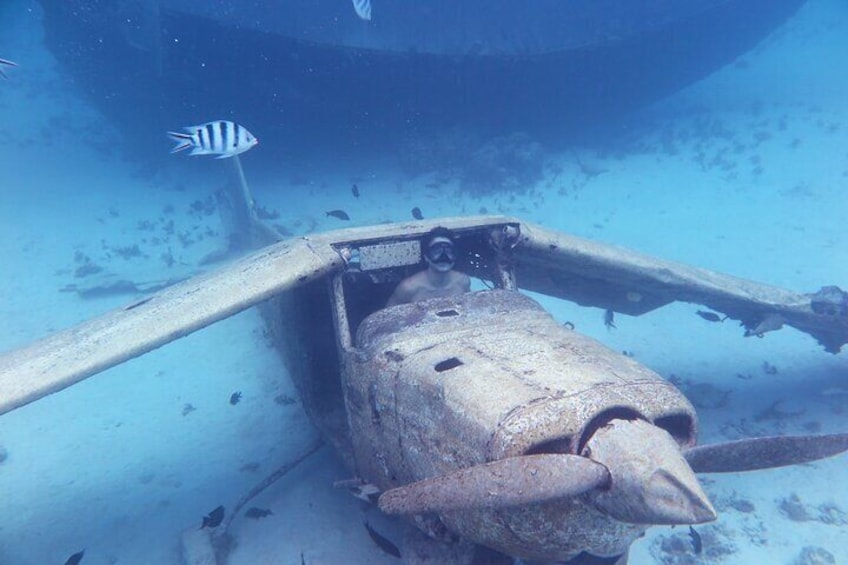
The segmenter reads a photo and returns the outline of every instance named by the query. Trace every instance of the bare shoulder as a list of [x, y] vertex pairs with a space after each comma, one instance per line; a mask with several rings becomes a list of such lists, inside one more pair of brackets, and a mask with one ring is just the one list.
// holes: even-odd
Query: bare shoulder
[[466, 273], [459, 271], [454, 271], [452, 285], [456, 287], [460, 287], [467, 292], [470, 288], [470, 277]]
[[426, 271], [420, 271], [406, 278], [400, 282], [398, 286], [410, 292], [416, 291], [424, 287], [428, 286], [426, 274]]
[[421, 280], [417, 275], [413, 275], [400, 281], [390, 297], [387, 303], [388, 306], [410, 302], [421, 287]]

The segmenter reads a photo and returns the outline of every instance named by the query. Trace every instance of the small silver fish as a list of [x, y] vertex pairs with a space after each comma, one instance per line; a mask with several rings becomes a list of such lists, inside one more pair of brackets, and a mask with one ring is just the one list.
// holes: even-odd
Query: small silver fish
[[371, 9], [370, 0], [353, 0], [353, 5], [357, 15], [362, 19], [367, 21], [371, 21]]
[[755, 325], [742, 322], [746, 329], [743, 336], [747, 337], [754, 336], [762, 338], [765, 333], [780, 330], [784, 324], [784, 318], [779, 314], [769, 314], [762, 319]]
[[[0, 58], [0, 77], [4, 78], [4, 79], [8, 78], [3, 70], [3, 66], [17, 67], [17, 65], [15, 62], [8, 60]], [[365, 18], [370, 20], [370, 5], [368, 9], [369, 13], [369, 18]]]
[[217, 159], [232, 157], [248, 150], [258, 144], [258, 140], [245, 128], [231, 121], [220, 120], [195, 126], [185, 127], [185, 133], [175, 132], [167, 132], [168, 136], [178, 144], [171, 150], [171, 154], [191, 148], [190, 155], [216, 155]]
[[369, 484], [364, 484], [359, 486], [349, 488], [349, 490], [356, 498], [372, 504], [376, 504], [381, 492], [376, 486]]

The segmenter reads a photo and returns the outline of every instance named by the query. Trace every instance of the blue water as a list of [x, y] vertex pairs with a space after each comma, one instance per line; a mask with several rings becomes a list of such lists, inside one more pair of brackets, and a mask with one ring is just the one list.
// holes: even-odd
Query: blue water
[[[414, 76], [370, 74], [366, 65], [351, 76], [334, 59], [266, 49], [269, 19], [241, 44], [184, 22], [163, 36], [183, 43], [164, 47], [150, 40], [150, 12], [131, 2], [116, 3], [129, 24], [69, 42], [38, 2], [7, 0], [0, 7], [0, 57], [14, 61], [0, 87], [0, 351], [7, 351], [143, 297], [143, 289], [210, 269], [201, 260], [222, 245], [225, 235], [212, 196], [232, 175], [230, 161], [171, 154], [165, 131], [216, 119], [238, 120], [261, 140], [241, 161], [257, 202], [274, 216], [268, 223], [290, 235], [409, 219], [414, 205], [428, 218], [485, 212], [509, 214], [561, 231], [806, 293], [832, 283], [848, 289], [848, 233], [846, 227], [848, 172], [848, 6], [837, 0], [811, 0], [767, 37], [706, 73], [707, 55], [691, 60], [692, 84], [647, 99], [659, 79], [681, 70], [656, 64], [650, 76], [637, 77], [601, 111], [576, 109], [566, 100], [521, 105], [522, 80], [512, 80], [507, 94], [492, 85], [491, 106], [474, 102], [487, 85], [475, 84], [457, 105], [422, 88], [398, 99], [399, 82], [435, 80], [436, 68], [408, 67]], [[250, 310], [0, 418], [0, 565], [58, 564], [85, 548], [84, 564], [180, 563], [180, 534], [221, 503], [229, 508], [257, 482], [308, 446], [316, 434], [301, 409], [285, 369], [266, 342], [259, 314]], [[699, 409], [702, 443], [777, 433], [838, 432], [848, 429], [848, 366], [844, 354], [828, 355], [809, 337], [790, 329], [746, 340], [736, 324], [709, 324], [694, 315], [695, 305], [675, 304], [637, 318], [617, 315], [615, 332], [605, 329], [601, 311], [541, 297], [553, 315], [681, 384]], [[685, 528], [655, 527], [632, 547], [630, 563], [848, 563], [848, 480], [844, 456], [812, 464], [753, 474], [706, 477], [703, 482], [720, 515], [717, 523], [700, 526], [705, 553], [692, 553]], [[228, 563], [319, 563], [396, 563], [375, 546], [362, 527], [363, 518], [399, 543], [401, 527], [331, 485], [350, 475], [326, 448], [253, 501], [274, 514], [259, 521], [238, 517], [231, 528], [236, 541]], [[357, 24], [352, 41], [371, 42], [368, 24], [385, 33], [392, 11], [375, 2], [373, 23], [357, 22], [350, 2], [339, 0], [326, 14]], [[81, 291], [130, 280], [140, 291], [85, 298]], [[78, 13], [101, 16], [114, 8], [77, 1]], [[320, 74], [324, 82], [308, 83], [292, 69]], [[333, 208], [347, 211], [350, 223], [324, 215]], [[616, 75], [587, 77], [614, 88]], [[486, 12], [466, 16], [482, 27]], [[727, 47], [714, 29], [717, 51]]]

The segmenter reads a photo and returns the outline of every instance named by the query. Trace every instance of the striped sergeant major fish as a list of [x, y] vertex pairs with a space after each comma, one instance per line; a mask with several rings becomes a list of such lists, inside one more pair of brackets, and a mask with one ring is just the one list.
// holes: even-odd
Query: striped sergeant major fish
[[371, 9], [370, 0], [353, 0], [353, 5], [356, 13], [361, 19], [371, 21]]
[[[3, 69], [3, 65], [13, 67], [18, 65], [12, 61], [0, 58], [0, 77], [4, 78], [4, 79], [8, 78]], [[370, 14], [370, 6], [367, 12]], [[365, 19], [371, 19], [369, 14], [369, 18]], [[356, 2], [353, 3], [356, 5]]]
[[185, 133], [175, 132], [168, 132], [167, 135], [178, 144], [172, 149], [171, 154], [191, 148], [190, 155], [216, 155], [217, 159], [232, 157], [248, 150], [258, 144], [258, 140], [245, 128], [231, 121], [219, 120], [195, 126], [184, 127]]

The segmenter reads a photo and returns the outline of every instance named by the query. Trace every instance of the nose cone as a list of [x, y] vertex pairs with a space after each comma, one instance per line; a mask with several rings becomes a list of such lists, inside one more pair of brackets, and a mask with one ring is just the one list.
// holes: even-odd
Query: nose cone
[[690, 468], [686, 467], [673, 472], [668, 469], [659, 469], [654, 472], [645, 484], [642, 499], [646, 511], [641, 517], [650, 523], [661, 524], [694, 524], [708, 522], [716, 519], [716, 513]]
[[716, 513], [673, 438], [662, 429], [642, 420], [614, 420], [598, 430], [587, 442], [585, 455], [607, 467], [611, 476], [611, 487], [594, 498], [595, 506], [613, 518], [623, 522], [641, 524], [695, 524], [715, 520]]

